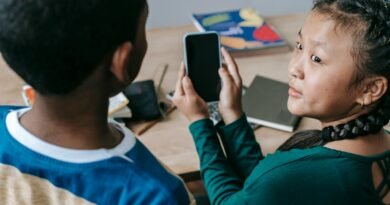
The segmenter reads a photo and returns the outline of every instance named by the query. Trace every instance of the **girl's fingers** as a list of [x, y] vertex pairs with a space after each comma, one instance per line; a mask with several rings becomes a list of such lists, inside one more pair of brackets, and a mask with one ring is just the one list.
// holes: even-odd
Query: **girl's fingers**
[[222, 54], [227, 64], [227, 67], [230, 74], [234, 80], [234, 81], [237, 86], [241, 85], [241, 78], [239, 72], [238, 67], [235, 61], [231, 56], [226, 50], [223, 46], [221, 50], [222, 52]]
[[222, 80], [223, 87], [230, 87], [234, 81], [232, 77], [229, 73], [226, 68], [223, 67], [219, 69], [219, 74]]
[[193, 96], [197, 95], [196, 91], [195, 91], [192, 83], [189, 77], [187, 76], [186, 75], [183, 79], [183, 90], [185, 95], [188, 96]]
[[183, 79], [185, 75], [185, 67], [183, 61], [180, 66], [177, 82], [176, 81], [175, 94], [173, 95], [183, 96], [184, 94], [184, 92], [182, 84]]

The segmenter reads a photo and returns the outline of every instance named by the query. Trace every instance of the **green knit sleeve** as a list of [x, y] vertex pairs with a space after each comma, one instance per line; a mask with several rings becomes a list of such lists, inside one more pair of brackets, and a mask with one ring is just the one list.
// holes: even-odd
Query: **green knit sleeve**
[[252, 128], [250, 127], [245, 115], [234, 122], [230, 124], [225, 126], [219, 127], [218, 131], [221, 137], [223, 144], [227, 157], [233, 168], [243, 181], [249, 176], [252, 171], [263, 157], [260, 147], [255, 138], [255, 136]]
[[243, 181], [238, 177], [225, 156], [223, 152], [218, 139], [216, 130], [212, 123], [209, 119], [204, 119], [195, 122], [190, 125], [190, 131], [192, 134], [200, 160], [201, 174], [211, 202], [211, 204], [240, 204], [244, 197], [242, 191]]

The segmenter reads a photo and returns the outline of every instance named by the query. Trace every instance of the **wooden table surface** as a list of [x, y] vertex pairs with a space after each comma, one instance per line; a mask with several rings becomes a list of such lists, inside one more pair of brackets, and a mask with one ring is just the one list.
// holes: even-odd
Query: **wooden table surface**
[[[152, 127], [139, 137], [139, 138], [151, 151], [157, 158], [177, 173], [182, 174], [199, 171], [199, 163], [194, 144], [188, 130], [188, 121], [176, 109], [164, 119]], [[154, 79], [157, 85], [165, 64], [169, 66], [159, 92], [160, 98], [164, 98], [165, 94], [174, 89], [175, 84], [180, 63], [183, 59], [183, 51], [182, 38], [185, 33], [197, 31], [193, 25], [186, 26], [158, 29], [147, 30], [148, 50], [140, 73], [136, 80]], [[244, 85], [249, 85], [256, 75], [260, 75], [281, 81], [287, 82], [287, 68], [289, 60], [291, 56], [291, 52], [284, 52], [275, 54], [251, 56], [252, 57], [241, 57], [236, 59], [242, 76]], [[21, 88], [24, 83], [15, 73], [8, 68], [0, 57], [0, 104], [11, 104], [22, 105]], [[293, 14], [295, 15], [275, 16], [265, 19], [276, 28], [279, 33], [286, 39], [291, 46], [294, 46], [297, 33], [304, 21], [305, 14]], [[261, 145], [264, 154], [272, 152], [292, 134], [264, 127], [255, 130], [256, 138]], [[313, 128], [318, 128], [320, 124], [316, 121], [308, 118], [303, 118], [299, 125], [297, 130]]]

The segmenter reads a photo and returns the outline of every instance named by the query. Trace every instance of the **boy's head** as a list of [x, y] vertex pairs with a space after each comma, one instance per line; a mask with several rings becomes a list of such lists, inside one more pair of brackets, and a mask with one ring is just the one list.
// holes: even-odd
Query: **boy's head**
[[132, 52], [123, 52], [131, 55], [124, 58], [119, 56], [120, 59], [130, 59], [126, 63], [129, 68], [129, 79], [134, 80], [146, 51], [146, 42], [143, 31], [138, 31], [144, 28], [142, 17], [146, 8], [146, 0], [118, 0], [114, 1], [106, 0], [61, 0], [57, 1], [47, 0], [5, 0], [0, 2], [0, 50], [5, 60], [15, 72], [42, 95], [62, 95], [70, 93], [82, 84], [98, 67], [103, 66], [110, 68], [116, 52], [126, 42], [130, 42], [124, 49]]

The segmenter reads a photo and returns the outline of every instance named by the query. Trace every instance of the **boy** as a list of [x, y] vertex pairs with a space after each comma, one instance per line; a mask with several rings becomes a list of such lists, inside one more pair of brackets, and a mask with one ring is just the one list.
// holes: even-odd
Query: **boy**
[[0, 204], [188, 204], [193, 201], [181, 180], [164, 169], [154, 156], [140, 143], [128, 129], [116, 123], [107, 121], [108, 98], [119, 92], [134, 80], [141, 66], [147, 47], [145, 35], [145, 26], [148, 10], [146, 0], [84, 0], [80, 1], [72, 0], [52, 1], [48, 0], [0, 1], [0, 50], [5, 60], [13, 70], [37, 91], [35, 103], [31, 109], [6, 106], [0, 106], [0, 185]]

